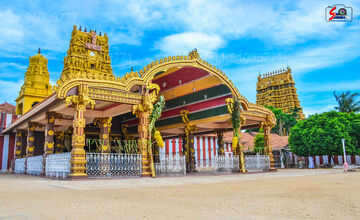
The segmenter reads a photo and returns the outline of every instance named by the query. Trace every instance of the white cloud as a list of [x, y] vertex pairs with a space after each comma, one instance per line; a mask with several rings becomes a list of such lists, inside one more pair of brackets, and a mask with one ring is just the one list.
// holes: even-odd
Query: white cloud
[[319, 83], [313, 83], [315, 82], [309, 83], [302, 83], [301, 86], [301, 91], [304, 92], [323, 92], [342, 91], [349, 91], [360, 90], [360, 79], [355, 79], [351, 81], [342, 81], [339, 79], [340, 80], [335, 82], [331, 82], [323, 83], [325, 82]]
[[303, 107], [303, 112], [307, 118], [308, 117], [311, 115], [313, 115], [317, 113], [319, 114], [325, 112], [330, 111], [335, 109], [333, 108], [337, 105], [325, 105], [320, 106], [306, 107]]
[[15, 104], [15, 100], [17, 97], [21, 87], [23, 85], [23, 81], [22, 80], [15, 82], [11, 81], [7, 81], [3, 80], [0, 79], [0, 88], [4, 88], [2, 89], [2, 93], [0, 97], [0, 103], [7, 102], [13, 104]]
[[155, 48], [158, 48], [165, 56], [170, 55], [180, 55], [185, 54], [197, 47], [198, 52], [204, 57], [210, 57], [214, 56], [214, 53], [225, 44], [223, 39], [217, 35], [213, 34], [211, 35], [207, 35], [202, 33], [190, 32], [186, 32], [188, 33], [183, 33], [170, 35], [163, 38], [155, 44]]

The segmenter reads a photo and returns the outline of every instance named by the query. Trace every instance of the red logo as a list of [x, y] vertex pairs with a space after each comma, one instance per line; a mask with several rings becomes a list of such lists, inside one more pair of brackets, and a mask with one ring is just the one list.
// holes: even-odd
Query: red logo
[[329, 14], [333, 16], [329, 18], [329, 22], [330, 21], [334, 18], [336, 14], [333, 12], [336, 8], [336, 6], [335, 6], [330, 10]]

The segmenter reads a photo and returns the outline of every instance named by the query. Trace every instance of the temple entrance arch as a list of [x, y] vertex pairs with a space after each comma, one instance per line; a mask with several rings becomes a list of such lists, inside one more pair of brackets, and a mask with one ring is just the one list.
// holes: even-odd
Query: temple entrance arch
[[231, 90], [233, 97], [239, 99], [244, 110], [247, 110], [249, 107], [248, 100], [240, 94], [238, 90], [234, 85], [232, 81], [220, 69], [201, 59], [196, 49], [187, 54], [189, 56], [170, 56], [156, 61], [149, 64], [139, 71], [141, 77], [145, 82], [147, 84], [155, 78], [157, 74], [171, 70], [171, 71], [177, 68], [188, 67], [188, 66], [198, 68], [208, 72], [209, 74], [213, 75], [221, 81], [225, 85]]

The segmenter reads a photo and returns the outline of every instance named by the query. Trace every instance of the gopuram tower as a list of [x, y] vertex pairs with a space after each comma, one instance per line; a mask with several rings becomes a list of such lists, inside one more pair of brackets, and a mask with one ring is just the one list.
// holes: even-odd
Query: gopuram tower
[[280, 109], [285, 113], [291, 113], [291, 110], [295, 108], [300, 108], [298, 112], [299, 118], [301, 120], [305, 118], [303, 114], [296, 90], [295, 86], [295, 82], [291, 74], [291, 70], [288, 66], [286, 69], [277, 70], [272, 72], [263, 74], [258, 76], [257, 89], [257, 99], [256, 103], [260, 105], [268, 106], [272, 106], [276, 108]]
[[59, 85], [77, 76], [81, 76], [83, 78], [87, 78], [90, 76], [92, 76], [88, 78], [102, 79], [109, 79], [107, 80], [116, 79], [112, 72], [110, 55], [109, 54], [108, 36], [105, 33], [102, 37], [101, 31], [98, 35], [95, 30], [90, 30], [88, 33], [86, 27], [83, 31], [81, 27], [78, 30], [76, 26], [74, 26], [71, 37], [70, 44], [67, 55], [64, 59], [64, 67], [60, 78], [57, 83]]
[[22, 115], [28, 111], [38, 103], [53, 93], [52, 87], [49, 82], [49, 74], [47, 66], [48, 61], [41, 53], [40, 47], [38, 53], [38, 54], [34, 56], [29, 58], [29, 66], [26, 71], [24, 79], [24, 83], [20, 90], [19, 95], [16, 99], [16, 115]]

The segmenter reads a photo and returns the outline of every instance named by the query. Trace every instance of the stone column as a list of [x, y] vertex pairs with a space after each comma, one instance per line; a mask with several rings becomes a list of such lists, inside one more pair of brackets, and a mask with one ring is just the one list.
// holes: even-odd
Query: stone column
[[264, 131], [264, 135], [265, 149], [267, 155], [269, 155], [270, 161], [270, 171], [276, 171], [275, 164], [275, 162], [272, 151], [272, 147], [270, 141], [270, 134], [271, 129], [275, 124], [271, 119], [270, 115], [267, 115], [266, 117], [266, 121], [262, 123]]
[[100, 129], [99, 138], [100, 136], [101, 144], [101, 153], [110, 153], [111, 151], [110, 145], [109, 141], [110, 131], [112, 125], [111, 123], [112, 119], [111, 117], [107, 117], [105, 118], [96, 118], [94, 122], [94, 124], [98, 126]]
[[218, 151], [218, 155], [225, 155], [224, 144], [223, 136], [224, 134], [224, 129], [215, 129], [215, 132], [217, 136]]

